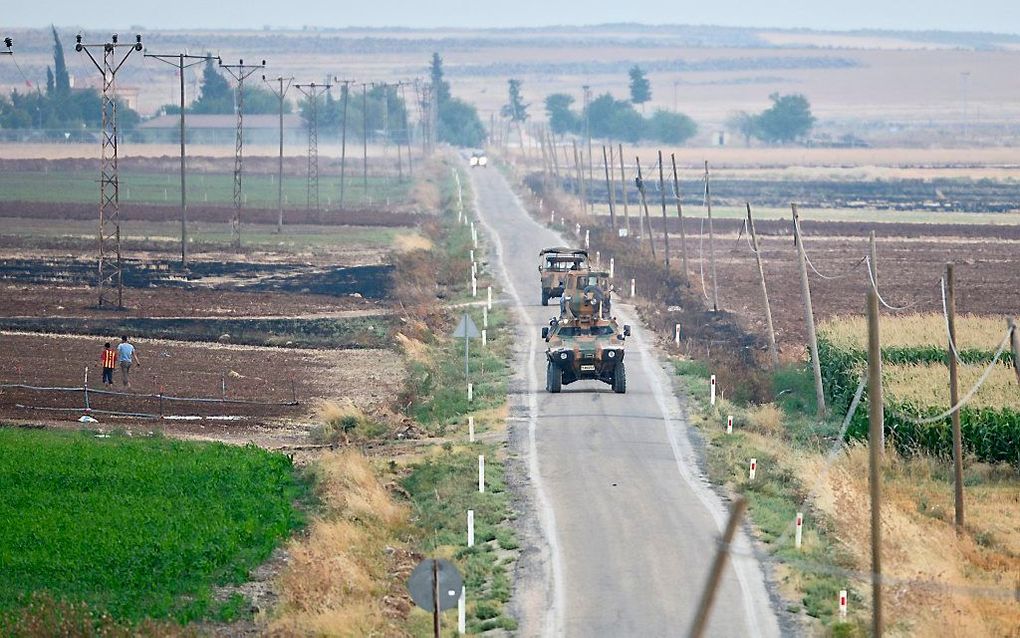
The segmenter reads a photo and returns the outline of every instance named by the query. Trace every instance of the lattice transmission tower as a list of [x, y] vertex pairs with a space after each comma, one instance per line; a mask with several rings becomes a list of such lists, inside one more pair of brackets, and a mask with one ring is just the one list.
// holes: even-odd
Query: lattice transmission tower
[[[102, 115], [102, 137], [98, 241], [98, 306], [112, 304], [114, 286], [116, 290], [117, 308], [123, 308], [123, 269], [120, 237], [118, 149], [117, 104], [115, 84], [116, 75], [133, 52], [142, 50], [141, 36], [136, 34], [134, 43], [119, 43], [117, 34], [113, 34], [109, 42], [101, 43], [84, 43], [81, 35], [76, 36], [75, 50], [80, 53], [84, 52], [102, 75], [101, 107]], [[101, 62], [93, 55], [92, 50], [102, 48]]]
[[233, 188], [234, 214], [232, 218], [232, 245], [235, 250], [239, 251], [241, 247], [241, 213], [243, 205], [242, 177], [243, 161], [243, 120], [244, 86], [245, 80], [257, 71], [266, 67], [265, 59], [258, 65], [245, 65], [242, 58], [237, 65], [225, 65], [220, 62], [220, 66], [236, 81], [236, 113], [237, 117], [235, 147], [235, 156]]
[[0, 50], [0, 55], [13, 55], [13, 40], [9, 37], [5, 37], [3, 41], [4, 45], [5, 45], [7, 50]]
[[332, 86], [330, 83], [320, 84], [314, 82], [307, 84], [294, 84], [294, 88], [305, 96], [308, 106], [308, 147], [306, 207], [310, 210], [320, 210], [319, 194], [318, 145], [318, 112], [319, 98], [327, 93]]

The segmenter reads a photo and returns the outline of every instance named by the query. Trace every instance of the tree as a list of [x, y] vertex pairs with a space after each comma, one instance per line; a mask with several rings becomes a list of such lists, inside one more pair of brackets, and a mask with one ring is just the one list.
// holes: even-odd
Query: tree
[[644, 118], [635, 110], [630, 102], [615, 99], [611, 94], [606, 93], [599, 96], [590, 102], [588, 112], [590, 130], [593, 137], [615, 139], [630, 142], [636, 142], [644, 136], [645, 122]]
[[442, 58], [434, 52], [430, 67], [430, 75], [435, 91], [438, 125], [436, 133], [438, 140], [459, 146], [480, 146], [485, 140], [485, 129], [474, 106], [451, 96], [449, 84], [445, 81], [442, 66]]
[[523, 98], [521, 92], [522, 81], [518, 79], [508, 79], [508, 103], [501, 108], [501, 115], [508, 118], [518, 125], [528, 119], [527, 109], [530, 105], [523, 102]]
[[571, 111], [571, 106], [574, 102], [574, 98], [568, 94], [562, 93], [555, 93], [547, 96], [545, 100], [545, 110], [549, 121], [549, 125], [553, 133], [561, 135], [570, 132], [577, 132], [580, 128], [580, 118]]
[[652, 96], [650, 83], [644, 72], [639, 66], [635, 65], [629, 71], [630, 82], [629, 86], [631, 101], [633, 104], [642, 106], [650, 100]]
[[51, 29], [54, 40], [54, 89], [55, 93], [58, 98], [66, 98], [70, 93], [70, 81], [63, 49], [61, 44], [55, 27], [51, 26]]
[[204, 67], [199, 98], [195, 100], [189, 111], [200, 114], [221, 114], [232, 113], [234, 109], [234, 94], [229, 83], [218, 70], [213, 59], [208, 59]]
[[808, 134], [813, 126], [815, 119], [810, 110], [810, 105], [806, 97], [800, 94], [781, 95], [774, 93], [769, 96], [773, 103], [772, 106], [755, 117], [754, 128], [754, 135], [764, 141], [772, 143], [786, 143], [802, 137]]
[[647, 126], [647, 135], [650, 139], [669, 144], [682, 144], [695, 135], [697, 131], [697, 126], [691, 118], [684, 114], [674, 113], [663, 110], [657, 110], [650, 119]]
[[744, 139], [745, 146], [749, 146], [751, 137], [756, 137], [756, 117], [744, 111], [739, 111], [730, 115], [727, 119], [725, 124], [727, 129], [742, 136]]

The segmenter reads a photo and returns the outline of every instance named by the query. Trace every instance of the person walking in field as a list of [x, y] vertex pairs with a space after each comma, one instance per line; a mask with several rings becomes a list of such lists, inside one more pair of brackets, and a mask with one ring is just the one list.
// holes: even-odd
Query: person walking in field
[[130, 388], [130, 380], [129, 376], [132, 365], [136, 365], [140, 366], [140, 361], [138, 357], [134, 346], [128, 342], [128, 337], [125, 335], [121, 337], [121, 343], [117, 346], [116, 354], [120, 367], [123, 386]]
[[101, 356], [102, 372], [102, 383], [111, 387], [114, 383], [113, 378], [114, 371], [116, 367], [117, 353], [112, 347], [110, 342], [106, 342]]

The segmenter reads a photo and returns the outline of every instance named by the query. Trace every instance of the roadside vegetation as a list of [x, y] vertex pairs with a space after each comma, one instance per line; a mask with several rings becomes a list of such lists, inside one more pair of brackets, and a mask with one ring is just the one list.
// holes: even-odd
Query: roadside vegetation
[[276, 545], [304, 524], [304, 516], [297, 505], [308, 498], [308, 486], [286, 456], [254, 448], [86, 432], [72, 433], [0, 428], [0, 516], [5, 522], [0, 529], [0, 634], [51, 635], [59, 631], [65, 612], [74, 611], [69, 621], [81, 624], [77, 631], [89, 635], [105, 626], [129, 626], [150, 617], [184, 623], [206, 619], [228, 621], [248, 613], [240, 595], [221, 600], [214, 595], [216, 586], [246, 582], [249, 570], [266, 560]]

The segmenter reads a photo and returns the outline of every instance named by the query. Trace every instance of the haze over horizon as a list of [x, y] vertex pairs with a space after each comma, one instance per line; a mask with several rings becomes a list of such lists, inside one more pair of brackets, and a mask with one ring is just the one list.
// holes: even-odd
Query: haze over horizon
[[574, 26], [620, 23], [706, 25], [731, 27], [836, 30], [872, 29], [906, 31], [978, 31], [1011, 34], [1020, 33], [1020, 3], [1003, 0], [980, 0], [964, 5], [946, 0], [906, 0], [897, 4], [882, 0], [859, 0], [851, 7], [844, 3], [820, 3], [809, 0], [779, 0], [768, 5], [730, 0], [720, 0], [709, 4], [667, 5], [649, 0], [635, 0], [622, 6], [567, 0], [551, 4], [545, 0], [519, 0], [514, 3], [489, 3], [465, 0], [437, 0], [427, 4], [405, 0], [386, 0], [360, 4], [336, 4], [313, 0], [294, 0], [284, 3], [259, 3], [238, 8], [231, 3], [209, 3], [199, 0], [180, 0], [172, 13], [165, 8], [122, 0], [111, 0], [103, 5], [106, 11], [98, 11], [95, 4], [67, 0], [56, 0], [45, 3], [16, 3], [6, 9], [0, 29], [44, 27], [52, 23], [62, 27], [101, 28], [141, 26], [148, 30], [171, 29], [243, 29], [319, 27], [326, 28], [364, 27], [451, 28], [532, 27], [557, 25]]

